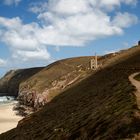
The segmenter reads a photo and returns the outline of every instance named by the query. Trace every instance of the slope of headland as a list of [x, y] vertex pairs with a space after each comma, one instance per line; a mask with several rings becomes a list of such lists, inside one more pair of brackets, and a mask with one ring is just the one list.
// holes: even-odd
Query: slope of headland
[[100, 69], [94, 72], [83, 79], [69, 88], [64, 90], [62, 93], [55, 97], [42, 108], [42, 109], [20, 121], [17, 128], [0, 135], [0, 139], [5, 140], [65, 140], [65, 139], [70, 140], [82, 139], [85, 140], [107, 140], [128, 139], [132, 139], [137, 137], [137, 135], [140, 131], [140, 117], [135, 94], [136, 89], [130, 82], [128, 77], [132, 74], [140, 71], [140, 47], [138, 46], [125, 51], [120, 53], [114, 57], [110, 58]]
[[[45, 104], [49, 102], [56, 96], [60, 93], [74, 85], [74, 84], [79, 82], [83, 79], [90, 75], [92, 72], [90, 68], [90, 60], [94, 57], [92, 56], [86, 56], [84, 57], [70, 58], [58, 61], [55, 62], [45, 67], [35, 68], [26, 69], [12, 70], [7, 73], [4, 77], [0, 79], [0, 95], [8, 95], [17, 96], [19, 100], [20, 105], [19, 108], [24, 110], [26, 106], [34, 108], [35, 110], [39, 108]], [[115, 56], [114, 54], [111, 54], [103, 56], [98, 56], [98, 62], [100, 68], [101, 66], [106, 64], [107, 60]]]

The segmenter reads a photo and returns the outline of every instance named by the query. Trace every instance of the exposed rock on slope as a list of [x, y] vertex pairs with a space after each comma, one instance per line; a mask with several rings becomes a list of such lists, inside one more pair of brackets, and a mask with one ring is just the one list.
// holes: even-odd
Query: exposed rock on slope
[[[94, 57], [90, 56], [92, 57], [85, 57], [71, 58], [58, 61], [44, 68], [40, 71], [36, 73], [32, 76], [30, 77], [26, 80], [20, 83], [19, 90], [18, 98], [21, 104], [33, 107], [35, 109], [37, 109], [41, 107], [45, 104], [52, 100], [52, 99], [60, 93], [73, 85], [89, 75], [90, 72], [91, 74], [90, 67], [90, 60]], [[111, 54], [100, 57], [98, 57], [98, 60], [99, 66], [104, 65], [106, 64], [107, 60], [117, 55]]]
[[[19, 91], [19, 95], [18, 97], [21, 103], [22, 104], [34, 107], [34, 108], [38, 108], [42, 106], [50, 101], [56, 96], [63, 91], [70, 87], [75, 83], [76, 83], [88, 75], [90, 66], [90, 59], [93, 57], [80, 57], [78, 58], [74, 58], [58, 61], [48, 66], [25, 81], [20, 84]], [[101, 60], [101, 58], [98, 59]]]
[[80, 57], [78, 58], [74, 58], [62, 60], [49, 65], [50, 66], [40, 68], [36, 68], [17, 70], [13, 70], [7, 73], [0, 81], [0, 90], [1, 96], [3, 92], [4, 94], [2, 95], [7, 95], [18, 96], [21, 105], [22, 104], [28, 106], [35, 107], [33, 108], [38, 108], [48, 102], [62, 91], [69, 87], [74, 83], [82, 79], [88, 74], [90, 65], [90, 59], [93, 57]]
[[[89, 70], [90, 66], [90, 61], [92, 57], [80, 57], [78, 58], [73, 58], [61, 60], [49, 65], [50, 66], [39, 68], [35, 68], [18, 70], [14, 70], [7, 73], [0, 81], [0, 90], [1, 96], [3, 92], [5, 96], [5, 94], [18, 96], [18, 98], [20, 102], [20, 108], [22, 104], [23, 105], [30, 106], [34, 108], [34, 109], [38, 109], [39, 108], [50, 101], [56, 96], [60, 93], [73, 85], [78, 82], [82, 79], [88, 76], [88, 75], [91, 71]], [[118, 57], [121, 53], [121, 57], [125, 51], [121, 51], [117, 53], [114, 53], [100, 57], [98, 57], [99, 63], [101, 67], [108, 65], [110, 64], [108, 63], [112, 63], [112, 60], [116, 61], [116, 59], [111, 59], [112, 57], [114, 58], [118, 58]]]
[[113, 140], [130, 138], [134, 138], [136, 134], [140, 132], [140, 115], [136, 115], [136, 112], [139, 113], [136, 103], [136, 99], [133, 93], [135, 90], [134, 86], [132, 86], [128, 78], [130, 74], [140, 71], [140, 48], [132, 48], [124, 53], [110, 60], [109, 64], [95, 73], [74, 86], [73, 86], [54, 98], [54, 99], [42, 108], [41, 110], [22, 120], [16, 128], [4, 134], [0, 135], [0, 139], [5, 140], [64, 140], [64, 139], [71, 140], [83, 139], [84, 140]]

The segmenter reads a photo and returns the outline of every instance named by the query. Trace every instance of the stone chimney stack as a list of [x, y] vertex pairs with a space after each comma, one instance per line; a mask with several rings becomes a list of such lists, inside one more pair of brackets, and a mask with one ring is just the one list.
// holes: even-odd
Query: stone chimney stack
[[95, 69], [99, 68], [98, 67], [98, 59], [96, 53], [95, 54]]

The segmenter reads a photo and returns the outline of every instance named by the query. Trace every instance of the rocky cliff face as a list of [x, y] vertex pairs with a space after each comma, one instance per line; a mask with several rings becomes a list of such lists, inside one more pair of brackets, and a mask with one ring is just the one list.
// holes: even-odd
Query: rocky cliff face
[[35, 108], [38, 108], [42, 106], [46, 103], [50, 101], [51, 99], [57, 95], [66, 88], [72, 84], [77, 81], [84, 76], [84, 73], [77, 73], [77, 75], [73, 75], [74, 72], [71, 72], [64, 76], [60, 77], [60, 79], [55, 80], [51, 83], [50, 84], [50, 85], [45, 87], [42, 92], [40, 92], [37, 90], [35, 90], [29, 86], [25, 84], [22, 85], [19, 91], [18, 99], [20, 100], [22, 104], [31, 106]]
[[[36, 110], [43, 106], [47, 103], [51, 101], [51, 100], [62, 92], [79, 82], [86, 77], [92, 72], [94, 72], [90, 70], [90, 60], [94, 57], [81, 57], [77, 58], [72, 58], [59, 61], [56, 62], [47, 66], [48, 67], [34, 68], [27, 69], [13, 70], [9, 71], [0, 81], [0, 91], [1, 95], [7, 95], [18, 96], [19, 104], [20, 102], [20, 107], [22, 106], [26, 106], [31, 107]], [[99, 66], [105, 65], [108, 60], [115, 56], [119, 54], [120, 53], [114, 53], [116, 54], [111, 54], [100, 57], [98, 57], [98, 62]]]
[[80, 57], [78, 58], [74, 58], [62, 60], [49, 65], [47, 67], [35, 68], [16, 70], [12, 70], [7, 73], [4, 77], [0, 79], [0, 90], [1, 96], [3, 95], [16, 96], [18, 97], [20, 103], [20, 107], [23, 105], [33, 107], [31, 108], [37, 109], [41, 107], [45, 104], [49, 102], [56, 96], [61, 92], [65, 90], [75, 83], [79, 81], [84, 78], [88, 74], [90, 66], [90, 59], [93, 57]]
[[26, 80], [27, 81], [22, 82], [19, 87], [19, 93], [18, 98], [20, 102], [20, 104], [30, 106], [34, 108], [35, 109], [37, 109], [43, 106], [47, 103], [49, 102], [55, 97], [63, 91], [70, 87], [75, 83], [79, 81], [88, 75], [90, 65], [89, 64], [91, 57], [83, 57], [78, 58], [68, 59], [56, 62], [50, 65], [43, 69], [42, 70]]

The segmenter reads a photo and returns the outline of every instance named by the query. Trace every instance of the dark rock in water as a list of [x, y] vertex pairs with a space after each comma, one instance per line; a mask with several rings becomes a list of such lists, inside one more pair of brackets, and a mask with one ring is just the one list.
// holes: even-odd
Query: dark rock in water
[[6, 95], [7, 100], [9, 100], [11, 99], [7, 96]]
[[14, 101], [16, 99], [12, 96], [0, 96], [0, 103], [11, 102], [9, 101]]

